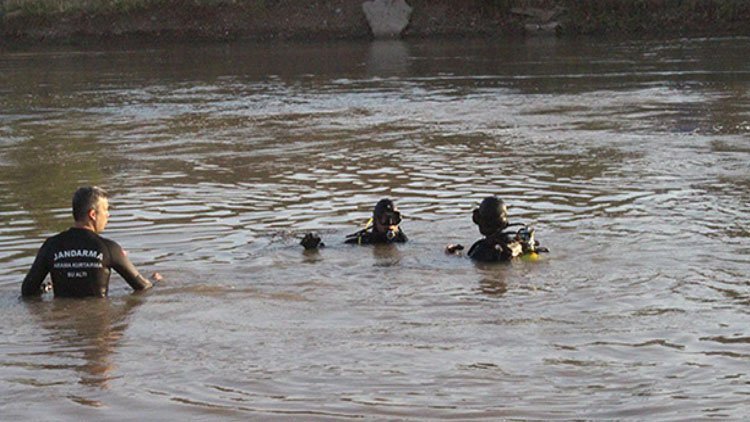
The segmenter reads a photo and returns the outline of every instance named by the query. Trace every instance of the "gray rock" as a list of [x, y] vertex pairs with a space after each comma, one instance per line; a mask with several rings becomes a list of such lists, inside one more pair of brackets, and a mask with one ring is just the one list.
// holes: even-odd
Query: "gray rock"
[[546, 23], [557, 17], [564, 12], [564, 9], [557, 7], [553, 9], [545, 9], [529, 7], [527, 8], [512, 8], [510, 13], [521, 15], [530, 18], [532, 18], [541, 23]]
[[529, 7], [523, 8], [515, 8], [511, 9], [511, 13], [521, 16], [524, 22], [524, 28], [527, 34], [532, 35], [555, 35], [562, 26], [559, 20], [566, 13], [566, 9], [560, 7], [556, 7], [552, 9], [546, 9]]
[[557, 22], [549, 22], [544, 24], [532, 23], [528, 23], [524, 25], [524, 28], [527, 33], [537, 35], [552, 35], [556, 34], [558, 29], [560, 28], [560, 24]]
[[405, 0], [375, 0], [362, 3], [362, 7], [371, 29], [374, 36], [379, 39], [384, 38], [397, 38], [408, 25], [412, 9]]

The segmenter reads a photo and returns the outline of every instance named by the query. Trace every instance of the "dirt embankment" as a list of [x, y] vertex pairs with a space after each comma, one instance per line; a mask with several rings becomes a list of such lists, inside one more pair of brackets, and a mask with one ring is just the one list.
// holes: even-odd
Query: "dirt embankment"
[[[123, 0], [108, 7], [68, 7], [43, 7], [46, 0], [15, 0], [11, 7], [10, 0], [0, 0], [0, 43], [70, 43], [107, 40], [147, 40], [310, 39], [317, 40], [370, 38], [371, 34], [359, 0], [129, 0]], [[750, 1], [741, 0], [438, 0], [407, 0], [413, 8], [410, 24], [402, 35], [406, 38], [440, 36], [507, 36], [528, 33], [533, 14], [519, 13], [525, 11], [554, 11], [554, 32], [558, 34], [591, 34], [656, 35], [717, 34], [750, 35]], [[38, 7], [32, 8], [25, 2], [35, 2]]]

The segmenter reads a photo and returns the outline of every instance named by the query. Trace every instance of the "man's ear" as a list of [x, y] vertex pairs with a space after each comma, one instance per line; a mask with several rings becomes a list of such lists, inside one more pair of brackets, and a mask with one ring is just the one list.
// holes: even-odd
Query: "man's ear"
[[94, 220], [96, 215], [96, 210], [93, 208], [92, 208], [87, 211], [87, 215], [90, 220]]

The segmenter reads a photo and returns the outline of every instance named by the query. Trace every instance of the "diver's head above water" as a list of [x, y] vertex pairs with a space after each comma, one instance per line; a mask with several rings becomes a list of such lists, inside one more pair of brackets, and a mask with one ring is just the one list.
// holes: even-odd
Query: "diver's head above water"
[[399, 225], [402, 221], [401, 214], [395, 205], [393, 201], [387, 198], [382, 198], [374, 207], [372, 216], [368, 221], [365, 227], [357, 232], [347, 236], [345, 243], [354, 244], [399, 243], [407, 242], [407, 237], [401, 229]]
[[401, 214], [391, 199], [385, 198], [379, 201], [374, 207], [372, 219], [373, 219], [373, 231], [378, 233], [397, 232], [399, 229], [398, 225], [401, 223]]
[[485, 198], [481, 203], [479, 207], [474, 210], [472, 218], [473, 222], [478, 225], [480, 233], [485, 236], [489, 236], [508, 227], [508, 221], [507, 208], [503, 201], [495, 196], [491, 196]]

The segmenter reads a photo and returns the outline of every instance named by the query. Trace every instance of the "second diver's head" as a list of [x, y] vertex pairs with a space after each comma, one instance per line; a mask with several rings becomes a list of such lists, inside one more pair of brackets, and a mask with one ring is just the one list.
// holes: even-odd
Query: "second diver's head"
[[474, 223], [478, 225], [480, 233], [485, 236], [489, 236], [500, 230], [505, 229], [508, 225], [508, 221], [507, 208], [503, 201], [495, 196], [491, 196], [486, 198], [481, 202], [480, 206], [473, 211], [472, 219]]
[[383, 198], [375, 206], [373, 212], [373, 217], [374, 231], [382, 233], [391, 232], [398, 232], [398, 226], [401, 221], [401, 214], [391, 199]]

